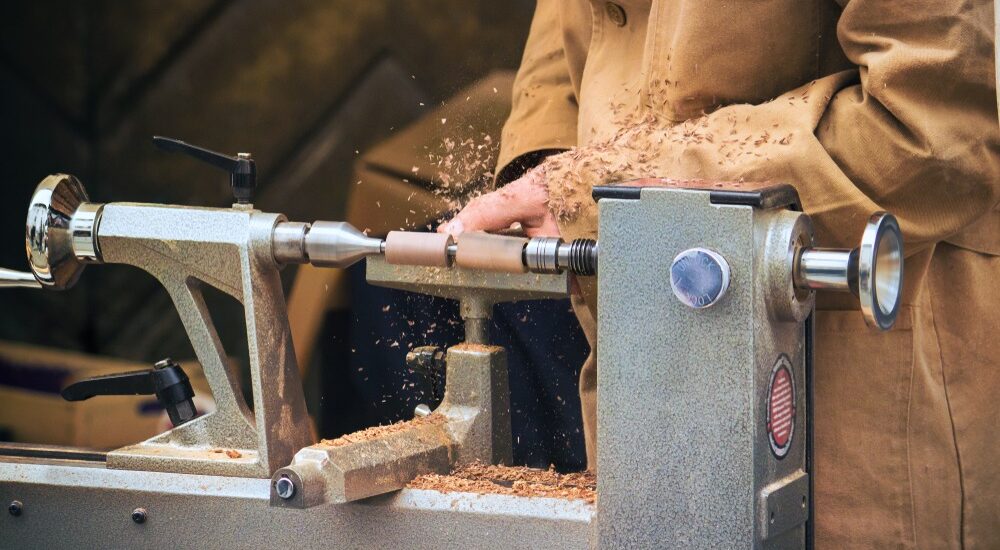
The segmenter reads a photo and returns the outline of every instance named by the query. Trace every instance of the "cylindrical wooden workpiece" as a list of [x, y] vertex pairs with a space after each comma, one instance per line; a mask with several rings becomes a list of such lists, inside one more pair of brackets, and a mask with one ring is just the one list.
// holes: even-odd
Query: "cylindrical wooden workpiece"
[[461, 233], [457, 238], [457, 251], [455, 262], [459, 267], [496, 272], [520, 273], [528, 272], [523, 260], [523, 251], [528, 239], [516, 237], [493, 235], [481, 232]]
[[388, 232], [385, 242], [385, 258], [387, 263], [399, 265], [414, 265], [447, 267], [450, 263], [446, 247], [454, 243], [450, 234], [400, 231]]

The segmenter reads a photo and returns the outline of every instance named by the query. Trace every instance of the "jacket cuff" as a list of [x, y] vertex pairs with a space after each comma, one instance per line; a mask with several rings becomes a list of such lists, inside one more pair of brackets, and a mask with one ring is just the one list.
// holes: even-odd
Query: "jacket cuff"
[[519, 178], [527, 172], [538, 165], [548, 157], [565, 151], [565, 149], [544, 149], [525, 153], [518, 156], [497, 170], [495, 178], [495, 182], [497, 186], [501, 186], [511, 182]]

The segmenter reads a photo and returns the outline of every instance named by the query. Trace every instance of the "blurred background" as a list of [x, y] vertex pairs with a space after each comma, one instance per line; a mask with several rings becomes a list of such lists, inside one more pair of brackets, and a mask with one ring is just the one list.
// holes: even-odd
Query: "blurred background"
[[[36, 184], [48, 174], [63, 172], [78, 176], [95, 202], [130, 201], [221, 207], [232, 204], [227, 174], [188, 158], [154, 149], [150, 136], [165, 135], [226, 153], [251, 152], [259, 168], [255, 207], [300, 221], [345, 219], [377, 236], [395, 228], [430, 229], [472, 193], [488, 190], [501, 126], [509, 110], [510, 90], [535, 3], [528, 0], [175, 0], [171, 1], [22, 0], [5, 3], [0, 35], [0, 177], [5, 192], [0, 219], [0, 266], [25, 270], [24, 223], [27, 202]], [[109, 448], [144, 439], [156, 431], [156, 402], [141, 398], [98, 398], [72, 405], [59, 400], [58, 389], [73, 379], [142, 367], [167, 356], [181, 360], [196, 380], [195, 356], [167, 294], [152, 277], [132, 267], [90, 266], [74, 288], [63, 292], [4, 290], [0, 300], [0, 439]], [[449, 302], [366, 286], [362, 265], [345, 272], [287, 267], [283, 272], [295, 345], [305, 377], [308, 402], [319, 437], [334, 437], [363, 427], [411, 418], [416, 404], [436, 404], [429, 381], [406, 368], [402, 357], [411, 346], [455, 344], [462, 332], [456, 306]], [[498, 305], [492, 335], [509, 353], [516, 463], [572, 470], [585, 465], [575, 378], [588, 349], [565, 300]], [[214, 291], [205, 295], [228, 356], [245, 366], [247, 351], [241, 304]]]

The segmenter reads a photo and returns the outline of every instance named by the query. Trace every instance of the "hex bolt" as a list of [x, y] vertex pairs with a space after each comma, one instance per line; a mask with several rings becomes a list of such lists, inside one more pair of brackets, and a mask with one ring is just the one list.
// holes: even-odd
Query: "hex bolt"
[[295, 494], [296, 488], [294, 483], [289, 477], [282, 475], [275, 483], [275, 490], [278, 496], [283, 499], [289, 499]]
[[21, 501], [17, 500], [13, 500], [8, 506], [8, 510], [11, 515], [16, 517], [21, 515], [23, 510], [23, 505]]
[[133, 510], [131, 514], [131, 519], [137, 524], [143, 524], [147, 519], [148, 514], [145, 508], [140, 507]]

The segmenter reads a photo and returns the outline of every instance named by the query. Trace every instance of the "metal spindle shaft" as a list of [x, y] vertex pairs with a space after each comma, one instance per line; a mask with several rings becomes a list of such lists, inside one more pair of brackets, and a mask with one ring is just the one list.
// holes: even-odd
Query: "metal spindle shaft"
[[0, 288], [32, 288], [37, 289], [42, 287], [41, 283], [37, 280], [32, 273], [12, 270], [4, 268], [0, 268]]
[[793, 280], [796, 287], [808, 290], [849, 291], [858, 297], [862, 314], [869, 325], [885, 331], [892, 326], [898, 313], [901, 302], [903, 275], [903, 239], [898, 223], [892, 215], [884, 212], [876, 212], [870, 218], [863, 233], [860, 246], [852, 250], [811, 248], [801, 250], [793, 267]]
[[852, 275], [851, 268], [851, 258], [852, 250], [809, 248], [802, 250], [794, 275], [796, 287], [813, 290], [850, 291], [852, 286], [850, 282], [851, 278], [857, 278], [857, 262], [853, 262], [854, 270]]

